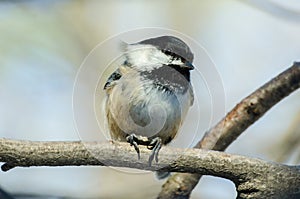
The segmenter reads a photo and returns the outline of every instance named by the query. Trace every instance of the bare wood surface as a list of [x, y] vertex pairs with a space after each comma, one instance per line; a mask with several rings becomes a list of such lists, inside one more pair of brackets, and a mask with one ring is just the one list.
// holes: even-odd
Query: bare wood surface
[[115, 143], [104, 143], [90, 142], [86, 143], [78, 142], [48, 142], [26, 141], [20, 141], [5, 139], [0, 139], [0, 162], [6, 162], [1, 166], [4, 171], [17, 167], [46, 166], [76, 166], [89, 165], [110, 166], [134, 168], [153, 171], [158, 170], [164, 171], [196, 173], [203, 175], [211, 175], [226, 178], [233, 181], [236, 185], [239, 198], [262, 198], [261, 196], [269, 198], [295, 198], [300, 196], [300, 167], [288, 166], [270, 162], [259, 159], [246, 157], [238, 155], [227, 154], [223, 152], [199, 149], [182, 149], [167, 147], [162, 148], [159, 155], [160, 161], [149, 167], [148, 158], [152, 151], [141, 145], [141, 160], [137, 159], [136, 151], [127, 143], [113, 142]]

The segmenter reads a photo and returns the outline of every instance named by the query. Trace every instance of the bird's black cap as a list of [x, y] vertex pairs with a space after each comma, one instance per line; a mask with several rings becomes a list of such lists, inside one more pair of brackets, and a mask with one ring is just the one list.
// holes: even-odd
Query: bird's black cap
[[186, 60], [187, 62], [192, 63], [193, 61], [193, 54], [187, 44], [180, 39], [176, 37], [172, 36], [162, 36], [160, 37], [152, 38], [141, 41], [139, 44], [149, 44], [154, 46], [161, 50], [165, 51], [178, 55]]

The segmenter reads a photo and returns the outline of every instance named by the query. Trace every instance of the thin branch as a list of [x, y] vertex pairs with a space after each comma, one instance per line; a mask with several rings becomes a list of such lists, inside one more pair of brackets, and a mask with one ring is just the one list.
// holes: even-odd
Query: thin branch
[[[220, 121], [216, 126], [209, 130], [202, 139], [195, 147], [222, 151], [226, 149], [241, 133], [262, 116], [272, 107], [281, 100], [300, 87], [300, 62], [295, 62], [291, 67], [261, 87], [244, 99], [238, 104], [227, 114], [225, 118]], [[202, 176], [198, 174], [173, 174], [166, 182], [163, 186], [158, 198], [162, 199], [175, 198], [173, 199], [180, 198], [181, 199], [188, 198]]]
[[[236, 155], [227, 154], [223, 152], [195, 149], [182, 149], [167, 147], [162, 148], [159, 155], [159, 163], [155, 163], [150, 167], [148, 163], [148, 158], [152, 151], [141, 145], [141, 159], [138, 161], [136, 151], [127, 143], [122, 143], [118, 142], [108, 143], [86, 142], [88, 143], [76, 142], [46, 142], [20, 141], [4, 139], [0, 139], [0, 162], [6, 162], [2, 167], [3, 171], [16, 167], [45, 166], [69, 166], [92, 165], [124, 167], [155, 171], [156, 170], [176, 172], [183, 172], [196, 173], [204, 175], [214, 175], [232, 180], [237, 185], [238, 195], [241, 198], [247, 198], [250, 196], [259, 198], [263, 197], [292, 198], [299, 197], [300, 191], [300, 168], [293, 166], [287, 166], [269, 162], [263, 160]], [[254, 193], [248, 192], [255, 189]]]

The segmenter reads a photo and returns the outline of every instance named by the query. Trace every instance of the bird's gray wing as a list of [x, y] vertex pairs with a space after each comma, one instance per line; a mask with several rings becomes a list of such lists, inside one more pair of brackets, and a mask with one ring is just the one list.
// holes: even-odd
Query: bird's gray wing
[[111, 74], [107, 80], [105, 84], [103, 89], [106, 90], [112, 87], [113, 87], [117, 80], [119, 80], [122, 76], [122, 75], [119, 68]]
[[190, 83], [189, 88], [189, 90], [188, 91], [190, 95], [191, 99], [190, 97], [190, 106], [192, 106], [194, 102], [194, 94], [192, 85]]

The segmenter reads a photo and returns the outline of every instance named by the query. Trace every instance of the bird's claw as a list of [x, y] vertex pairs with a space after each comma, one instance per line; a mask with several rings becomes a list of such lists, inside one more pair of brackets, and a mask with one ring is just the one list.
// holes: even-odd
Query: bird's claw
[[155, 158], [155, 161], [158, 162], [158, 153], [162, 146], [162, 142], [161, 138], [157, 137], [153, 139], [152, 139], [148, 146], [146, 147], [151, 150], [152, 150], [151, 154], [148, 161], [149, 165], [150, 167], [154, 158]]
[[143, 145], [147, 145], [147, 148], [152, 151], [150, 155], [148, 161], [150, 167], [154, 158], [157, 163], [158, 161], [158, 154], [162, 146], [162, 142], [161, 138], [157, 137], [153, 139], [150, 141], [147, 137], [139, 136], [138, 136], [134, 134], [131, 134], [126, 137], [127, 142], [130, 143], [131, 146], [135, 146], [134, 147], [138, 155], [138, 159], [140, 159], [140, 151], [138, 146], [139, 144]]
[[131, 134], [127, 136], [126, 139], [129, 144], [130, 142], [130, 146], [134, 146], [135, 149], [138, 155], [138, 159], [140, 159], [140, 152], [137, 141], [138, 141], [138, 137], [134, 134]]

